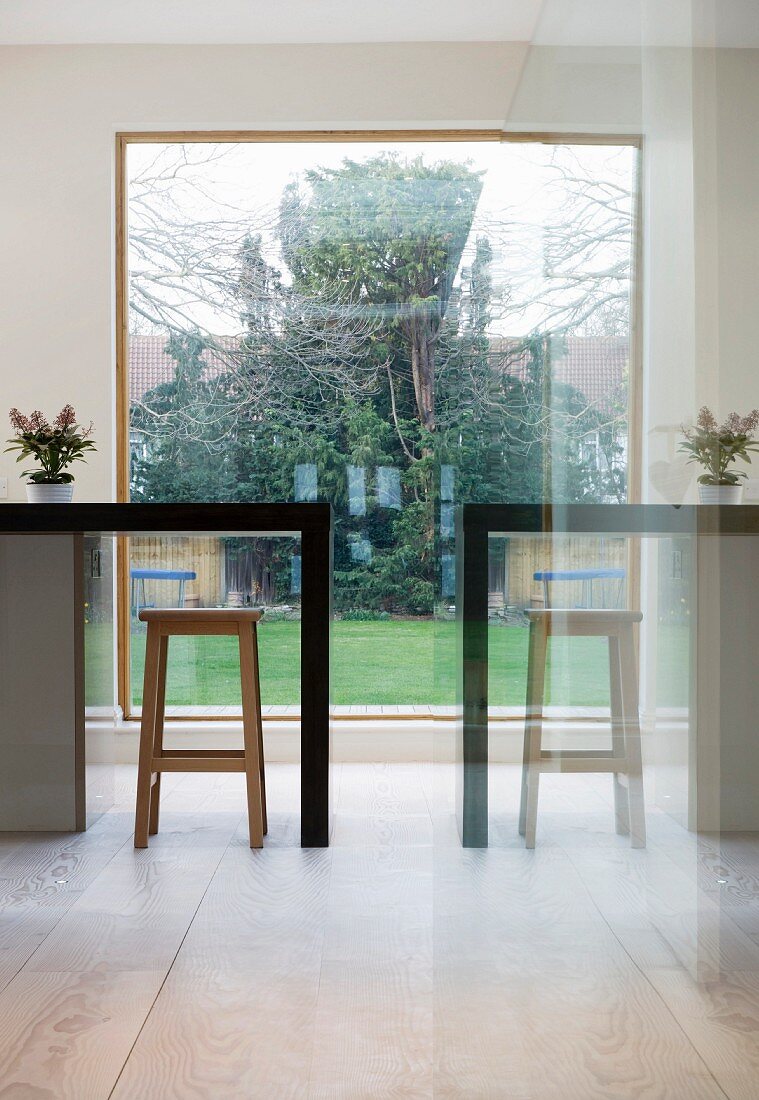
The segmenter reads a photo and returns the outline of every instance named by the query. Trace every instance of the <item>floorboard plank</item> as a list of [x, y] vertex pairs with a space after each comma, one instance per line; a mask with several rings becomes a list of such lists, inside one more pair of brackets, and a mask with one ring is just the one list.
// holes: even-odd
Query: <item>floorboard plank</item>
[[24, 971], [0, 995], [0, 1096], [13, 1100], [106, 1100], [161, 986], [162, 976], [158, 971], [145, 972], [134, 969], [122, 974], [101, 963], [84, 972], [76, 971], [57, 973]]
[[244, 1097], [332, 1100], [392, 1097], [518, 1100], [759, 1100], [759, 836], [695, 837], [649, 804], [649, 847], [635, 851], [615, 833], [609, 777], [549, 776], [541, 793], [538, 846], [527, 852], [515, 829], [520, 769], [503, 764], [490, 770], [492, 848], [462, 851], [453, 817], [453, 768], [447, 765], [342, 764], [333, 769], [336, 826], [331, 849], [299, 848], [299, 766], [267, 766], [270, 832], [261, 851], [248, 848], [243, 776], [166, 776], [159, 835], [140, 853], [133, 850], [134, 768], [115, 768], [116, 804], [84, 835], [0, 837], [0, 1097], [21, 1100], [134, 1100], [223, 1100]]

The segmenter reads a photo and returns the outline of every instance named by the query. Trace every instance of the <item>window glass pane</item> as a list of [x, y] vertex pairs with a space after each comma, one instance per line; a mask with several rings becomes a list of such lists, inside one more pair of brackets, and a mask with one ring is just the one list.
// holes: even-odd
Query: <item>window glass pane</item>
[[[139, 620], [140, 609], [158, 607], [266, 607], [266, 613], [260, 628], [261, 675], [267, 684], [266, 706], [295, 706], [299, 701], [301, 555], [299, 538], [165, 537], [130, 538], [131, 676], [133, 706], [140, 709], [147, 625]], [[241, 705], [238, 645], [233, 637], [176, 637], [169, 644], [167, 684], [167, 715], [211, 713], [218, 717], [239, 712]]]
[[[131, 144], [128, 151], [130, 474], [131, 498], [146, 501], [331, 501], [335, 510], [334, 698], [339, 704], [449, 704], [453, 684], [433, 676], [433, 610], [439, 601], [444, 619], [453, 598], [454, 506], [467, 501], [616, 501], [627, 497], [630, 300], [636, 150], [628, 146], [433, 141], [428, 142]], [[131, 567], [197, 574], [194, 578], [142, 578], [134, 600], [266, 605], [268, 629], [295, 618], [281, 635], [293, 646], [301, 581], [297, 543], [216, 539], [182, 552], [167, 543], [149, 553], [134, 539]], [[489, 567], [492, 612], [506, 628], [546, 593], [536, 574], [570, 568], [600, 569], [616, 558], [609, 547], [595, 547], [581, 564], [556, 545], [518, 574], [507, 547]], [[176, 705], [198, 706], [198, 694], [226, 705], [233, 687], [209, 656], [204, 669], [175, 690]], [[557, 599], [587, 600], [581, 583], [556, 582]], [[268, 685], [264, 669], [263, 702], [294, 694]], [[612, 599], [607, 580], [595, 578], [594, 599]], [[135, 613], [134, 678], [140, 678], [140, 643]]]

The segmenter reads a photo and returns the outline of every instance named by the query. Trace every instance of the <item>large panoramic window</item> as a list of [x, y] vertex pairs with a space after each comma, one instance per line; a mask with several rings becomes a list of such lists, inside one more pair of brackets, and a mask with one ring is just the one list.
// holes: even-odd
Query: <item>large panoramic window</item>
[[[330, 501], [336, 510], [334, 700], [340, 706], [404, 712], [450, 701], [435, 674], [432, 615], [446, 621], [454, 594], [453, 514], [460, 501], [597, 502], [628, 500], [631, 433], [631, 307], [637, 150], [634, 143], [590, 144], [380, 139], [367, 141], [129, 142], [126, 165], [128, 265], [128, 427], [124, 434], [130, 499], [141, 501]], [[129, 564], [131, 675], [126, 709], [138, 708], [144, 641], [136, 615], [144, 604], [262, 605], [267, 608], [262, 644], [263, 703], [280, 708], [298, 706], [300, 556], [297, 539], [131, 540]], [[169, 702], [174, 708], [218, 712], [239, 706], [232, 648], [210, 638], [188, 643], [169, 671]], [[540, 550], [526, 548], [518, 559], [497, 539], [490, 553], [491, 602], [505, 661], [525, 645], [519, 615], [542, 597]], [[594, 547], [596, 565], [624, 568], [624, 546], [608, 543]], [[501, 701], [516, 704], [522, 687], [511, 678]]]

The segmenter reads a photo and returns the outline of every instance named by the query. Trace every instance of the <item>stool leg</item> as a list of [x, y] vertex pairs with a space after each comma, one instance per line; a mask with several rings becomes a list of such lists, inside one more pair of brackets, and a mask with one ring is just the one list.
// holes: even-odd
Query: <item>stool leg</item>
[[[625, 733], [625, 720], [623, 704], [619, 638], [610, 634], [608, 638], [612, 750], [615, 756], [621, 759], [626, 757]], [[621, 781], [619, 772], [614, 772], [613, 777], [613, 784], [616, 832], [620, 835], [628, 835], [630, 830], [629, 803], [629, 790]]]
[[148, 844], [149, 821], [151, 794], [151, 764], [154, 742], [154, 734], [156, 714], [160, 637], [157, 624], [149, 623], [147, 633], [143, 691], [141, 728], [137, 784], [134, 844], [135, 848], [146, 848]]
[[632, 625], [626, 625], [620, 638], [620, 661], [622, 684], [623, 705], [625, 718], [625, 746], [628, 763], [628, 787], [631, 845], [635, 848], [644, 848], [646, 844], [646, 832], [639, 711], [636, 659]]
[[548, 636], [546, 625], [542, 622], [530, 622], [529, 635], [526, 704], [525, 728], [519, 832], [525, 837], [526, 848], [535, 848], [536, 824], [539, 788], [544, 691]]
[[239, 641], [241, 676], [243, 723], [246, 777], [248, 807], [250, 848], [259, 848], [263, 846], [263, 812], [261, 778], [259, 709], [260, 705], [258, 687], [256, 645], [256, 639], [250, 624], [241, 624], [239, 630]]
[[[165, 705], [167, 663], [169, 635], [161, 635], [159, 640], [158, 670], [153, 745], [153, 758], [160, 757], [163, 753], [163, 744]], [[149, 835], [154, 835], [158, 832], [161, 779], [161, 774], [159, 770], [151, 788], [149, 822]]]
[[258, 729], [259, 751], [259, 762], [262, 811], [263, 835], [267, 835], [268, 829], [265, 777], [265, 766], [260, 687], [260, 664], [258, 654], [257, 626], [253, 624], [252, 628], [254, 641], [253, 650], [255, 665], [256, 709], [256, 716]]

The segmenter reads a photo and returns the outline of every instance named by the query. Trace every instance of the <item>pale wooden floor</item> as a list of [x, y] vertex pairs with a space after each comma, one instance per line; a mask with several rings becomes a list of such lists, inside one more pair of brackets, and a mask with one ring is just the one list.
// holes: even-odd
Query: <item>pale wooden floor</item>
[[461, 851], [452, 821], [452, 769], [441, 765], [344, 765], [335, 768], [336, 824], [332, 849], [301, 851], [297, 846], [298, 770], [285, 764], [267, 768], [272, 827], [263, 852], [246, 848], [241, 776], [167, 776], [162, 831], [146, 852], [131, 848], [133, 769], [120, 768], [117, 804], [86, 835], [0, 838], [0, 1096], [1, 1100], [219, 1098], [496, 1098], [500, 1100], [759, 1099], [759, 838], [693, 839], [662, 813], [649, 812], [650, 847], [636, 852], [612, 832], [610, 777], [549, 777], [543, 785], [537, 850], [525, 852], [515, 833], [518, 769], [506, 765], [492, 768], [492, 848]]

